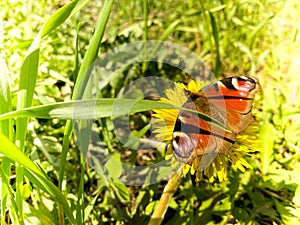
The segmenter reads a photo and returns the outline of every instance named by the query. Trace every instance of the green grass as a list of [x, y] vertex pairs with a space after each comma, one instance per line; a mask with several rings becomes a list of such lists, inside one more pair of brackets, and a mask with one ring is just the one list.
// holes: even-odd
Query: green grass
[[[142, 77], [157, 76], [183, 82], [182, 72], [172, 66], [150, 62], [131, 64], [104, 80], [95, 115], [90, 114], [94, 105], [88, 105], [85, 111], [72, 112], [73, 99], [86, 104], [93, 94], [89, 92], [95, 83], [88, 82], [87, 70], [98, 56], [118, 46], [143, 40], [162, 40], [182, 46], [197, 54], [218, 78], [235, 75], [252, 75], [259, 78], [263, 91], [255, 100], [253, 111], [259, 123], [259, 134], [263, 149], [246, 158], [254, 168], [242, 173], [230, 169], [228, 181], [223, 183], [203, 181], [196, 183], [190, 174], [183, 178], [170, 201], [162, 224], [226, 224], [230, 223], [249, 224], [299, 224], [300, 204], [299, 172], [300, 168], [300, 86], [298, 67], [300, 60], [299, 51], [300, 5], [297, 0], [279, 1], [108, 1], [101, 2], [84, 0], [67, 3], [60, 1], [48, 1], [30, 2], [4, 0], [0, 4], [0, 89], [1, 215], [1, 224], [148, 224], [170, 176], [166, 174], [162, 182], [151, 182], [152, 172], [145, 170], [145, 181], [141, 188], [107, 178], [119, 178], [124, 171], [119, 159], [136, 166], [149, 166], [160, 162], [164, 156], [164, 145], [155, 151], [142, 145], [149, 136], [150, 108], [159, 107], [158, 102], [142, 101], [129, 118], [132, 135], [144, 140], [137, 142], [131, 141], [124, 145], [115, 135], [113, 124], [115, 120], [110, 113], [114, 100], [129, 83]], [[87, 152], [89, 131], [79, 141], [74, 133], [92, 128], [96, 130], [100, 140], [100, 146], [108, 151], [112, 156], [103, 167], [91, 167], [81, 152]], [[77, 121], [75, 130], [70, 118], [75, 115], [96, 119], [95, 124], [88, 120]], [[127, 113], [131, 103], [125, 99], [118, 107], [118, 115]], [[118, 59], [112, 58], [104, 68], [118, 68]], [[145, 153], [130, 150], [130, 148], [145, 148]], [[130, 94], [141, 99], [141, 93], [136, 90]], [[144, 88], [151, 92], [150, 84]], [[145, 58], [154, 52], [150, 49]], [[105, 101], [108, 108], [102, 107]], [[80, 150], [77, 142], [81, 143]]]

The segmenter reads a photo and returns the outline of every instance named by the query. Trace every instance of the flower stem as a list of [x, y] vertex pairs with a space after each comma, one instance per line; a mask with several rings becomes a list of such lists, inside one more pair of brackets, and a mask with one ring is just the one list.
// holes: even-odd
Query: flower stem
[[174, 174], [167, 184], [164, 189], [161, 197], [154, 211], [148, 224], [149, 225], [160, 225], [164, 218], [164, 216], [166, 212], [171, 199], [177, 188], [182, 176], [182, 167], [180, 167]]

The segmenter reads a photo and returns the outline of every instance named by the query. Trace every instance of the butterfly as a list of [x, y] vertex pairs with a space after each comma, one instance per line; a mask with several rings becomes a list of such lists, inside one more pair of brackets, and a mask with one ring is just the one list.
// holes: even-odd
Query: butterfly
[[174, 128], [172, 138], [172, 144], [173, 154], [178, 161], [191, 165], [195, 158], [200, 156], [221, 154], [228, 155], [231, 147], [235, 142], [237, 134], [245, 130], [254, 120], [252, 113], [252, 109], [253, 99], [255, 95], [260, 89], [259, 83], [257, 78], [248, 76], [233, 76], [205, 86], [196, 93], [186, 92], [188, 99], [184, 104], [183, 108], [194, 110], [205, 114], [217, 121], [227, 128], [227, 131], [209, 122], [202, 119], [196, 114], [186, 110], [181, 110], [178, 115]]

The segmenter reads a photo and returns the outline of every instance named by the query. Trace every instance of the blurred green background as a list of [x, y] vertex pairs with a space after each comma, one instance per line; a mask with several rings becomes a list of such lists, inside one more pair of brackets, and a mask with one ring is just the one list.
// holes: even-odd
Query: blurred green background
[[[84, 56], [91, 53], [91, 58], [123, 44], [143, 40], [163, 40], [182, 46], [197, 54], [219, 79], [235, 75], [251, 75], [259, 78], [262, 91], [255, 100], [253, 112], [259, 122], [259, 134], [263, 149], [246, 158], [254, 168], [243, 173], [229, 169], [229, 181], [220, 183], [205, 180], [195, 183], [191, 174], [183, 178], [169, 205], [162, 224], [300, 224], [300, 218], [300, 118], [300, 81], [299, 76], [300, 54], [300, 2], [296, 0], [248, 1], [244, 0], [192, 1], [148, 1], [122, 0], [113, 2], [110, 13], [109, 1], [37, 1], [1, 0], [0, 5], [0, 38], [1, 114], [25, 107], [36, 105], [70, 101], [79, 81], [82, 68], [90, 63]], [[105, 179], [84, 163], [73, 137], [68, 141], [66, 120], [38, 118], [32, 114], [28, 124], [26, 119], [1, 120], [0, 131], [12, 142], [16, 144], [21, 152], [14, 153], [6, 139], [2, 139], [1, 160], [1, 224], [147, 224], [167, 181], [141, 187], [133, 187]], [[160, 66], [154, 63], [143, 69], [143, 64], [130, 67], [122, 71], [119, 79], [110, 80], [102, 92], [102, 97], [115, 98], [121, 89], [134, 80], [146, 76], [157, 75], [178, 81], [183, 81], [182, 75], [168, 66]], [[105, 140], [102, 144], [119, 157], [125, 157], [127, 151], [114, 135], [111, 118], [101, 118], [98, 122], [100, 136]], [[130, 119], [133, 130], [144, 131], [136, 134], [147, 138], [150, 119], [149, 112], [134, 114]], [[149, 165], [163, 159], [164, 152], [154, 153], [148, 152], [146, 156], [130, 155], [135, 165]], [[27, 155], [38, 167], [35, 173], [34, 165], [26, 164], [24, 171], [20, 165], [21, 155]], [[102, 23], [103, 37], [94, 38], [98, 25]], [[32, 90], [24, 94], [19, 91], [22, 87]], [[35, 46], [40, 52], [28, 50], [30, 46]], [[37, 33], [44, 28], [40, 41]]]

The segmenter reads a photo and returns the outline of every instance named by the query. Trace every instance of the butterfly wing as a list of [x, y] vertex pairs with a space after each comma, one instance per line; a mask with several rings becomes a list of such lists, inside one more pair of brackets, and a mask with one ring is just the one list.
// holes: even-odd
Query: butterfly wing
[[208, 100], [212, 110], [216, 110], [223, 114], [226, 119], [226, 127], [230, 129], [233, 133], [239, 133], [247, 128], [250, 123], [254, 121], [251, 110], [252, 109], [253, 99], [255, 95], [260, 89], [259, 84], [257, 78], [248, 76], [243, 76], [239, 77], [234, 77], [226, 78], [214, 84], [209, 87], [205, 87], [204, 90], [206, 97]]
[[190, 99], [185, 103], [183, 107], [202, 112], [220, 122], [232, 132], [227, 132], [198, 117], [198, 116], [190, 112], [183, 110], [179, 113], [174, 129], [172, 143], [174, 156], [177, 160], [191, 165], [194, 159], [198, 156], [206, 154], [214, 154], [219, 153], [227, 155], [230, 148], [235, 142], [235, 136], [246, 128], [254, 120], [251, 111], [253, 99], [255, 94], [259, 89], [257, 78], [242, 76], [244, 77], [235, 77], [227, 78], [210, 85], [204, 87], [197, 93], [190, 93]]

